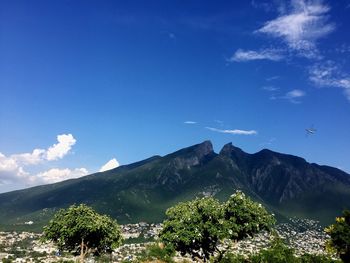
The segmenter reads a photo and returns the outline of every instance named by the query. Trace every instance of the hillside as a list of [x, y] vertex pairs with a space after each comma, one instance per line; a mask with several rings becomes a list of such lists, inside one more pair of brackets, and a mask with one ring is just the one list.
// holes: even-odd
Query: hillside
[[[281, 220], [286, 217], [294, 216], [311, 218], [319, 220], [323, 223], [330, 223], [345, 207], [350, 208], [350, 175], [336, 168], [309, 163], [300, 157], [274, 152], [266, 149], [254, 154], [249, 154], [230, 144], [225, 145], [218, 154], [214, 152], [210, 140], [203, 143], [186, 148], [162, 157], [155, 156], [137, 163], [122, 166], [105, 172], [92, 174], [81, 178], [0, 194], [0, 224], [2, 229], [20, 229], [25, 228], [40, 229], [57, 209], [68, 206], [74, 203], [85, 203], [93, 207], [99, 212], [108, 214], [114, 217], [121, 223], [145, 221], [152, 222], [161, 222], [166, 209], [180, 201], [191, 199], [197, 196], [212, 195], [222, 200], [227, 198], [236, 189], [240, 189], [257, 201], [262, 203]], [[24, 221], [35, 221], [31, 226], [24, 225]]]

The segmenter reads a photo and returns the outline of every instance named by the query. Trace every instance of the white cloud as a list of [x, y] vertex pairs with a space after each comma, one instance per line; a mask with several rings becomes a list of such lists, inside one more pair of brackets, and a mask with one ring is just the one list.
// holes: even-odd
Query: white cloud
[[331, 87], [342, 88], [346, 97], [350, 102], [350, 75], [342, 73], [338, 66], [332, 61], [328, 61], [316, 64], [309, 68], [309, 77], [310, 81], [314, 83], [316, 86], [323, 87]]
[[4, 154], [0, 153], [0, 185], [9, 183], [13, 181], [16, 181], [27, 176], [27, 174], [23, 169], [23, 168], [19, 166], [15, 159], [7, 157]]
[[294, 90], [287, 92], [282, 98], [286, 99], [293, 103], [298, 104], [300, 103], [300, 101], [296, 99], [298, 99], [307, 95], [306, 94], [304, 91], [298, 89], [294, 89]]
[[52, 161], [50, 160], [55, 160], [63, 158], [70, 150], [71, 148], [76, 142], [75, 138], [71, 135], [73, 134], [63, 134], [57, 136], [58, 143], [50, 147], [47, 151], [47, 160]]
[[4, 154], [0, 153], [0, 171], [9, 171], [14, 170], [18, 168], [17, 162], [14, 159], [6, 157]]
[[17, 161], [16, 162], [26, 165], [34, 165], [39, 163], [43, 161], [45, 157], [45, 152], [47, 152], [43, 149], [35, 149], [31, 152], [33, 153], [29, 153], [15, 154], [10, 157]]
[[119, 162], [114, 158], [112, 159], [105, 164], [100, 168], [99, 172], [103, 172], [109, 170], [119, 167], [120, 163], [119, 165]]
[[0, 184], [10, 184], [14, 183], [23, 185], [24, 186], [30, 186], [47, 183], [52, 183], [72, 178], [76, 178], [87, 174], [88, 172], [85, 168], [69, 169], [61, 169], [55, 168], [33, 175], [26, 171], [26, 166], [33, 166], [41, 164], [45, 162], [56, 160], [64, 157], [69, 152], [76, 141], [71, 134], [63, 134], [57, 136], [58, 143], [50, 147], [46, 150], [42, 149], [35, 149], [30, 153], [23, 153], [6, 156], [0, 152]]
[[235, 130], [220, 129], [209, 127], [204, 127], [207, 129], [216, 132], [228, 134], [239, 135], [256, 135], [257, 133], [257, 131], [253, 130], [245, 130], [233, 129]]
[[327, 14], [329, 10], [328, 6], [324, 5], [319, 1], [293, 0], [295, 1], [291, 1], [291, 10], [287, 13], [281, 15], [275, 19], [266, 22], [263, 27], [262, 27], [255, 32], [259, 33], [263, 33], [273, 37], [280, 38], [293, 50], [297, 50], [299, 54], [310, 58], [315, 57], [319, 57], [315, 42], [320, 38], [324, 37], [330, 33], [335, 29], [335, 25], [327, 22]]
[[227, 60], [230, 62], [243, 62], [255, 60], [267, 60], [278, 61], [284, 58], [280, 50], [276, 49], [266, 49], [258, 51], [238, 49], [230, 59]]
[[291, 91], [286, 93], [285, 97], [289, 99], [293, 99], [302, 97], [306, 95], [304, 91], [296, 89], [295, 89]]
[[[50, 161], [60, 159], [64, 157], [71, 149], [76, 142], [72, 134], [63, 134], [57, 136], [58, 143], [50, 147], [46, 150], [37, 148], [30, 153], [26, 153], [14, 154], [6, 158], [8, 159], [7, 164], [11, 159], [11, 162], [16, 163], [17, 166], [35, 165], [40, 163], [44, 161]], [[0, 165], [1, 167], [1, 162]]]
[[307, 95], [306, 94], [304, 91], [298, 89], [294, 89], [281, 96], [275, 95], [270, 96], [270, 100], [285, 99], [292, 103], [297, 104], [301, 103], [299, 99]]
[[184, 124], [197, 124], [197, 122], [193, 121], [185, 121]]
[[270, 92], [278, 91], [280, 89], [278, 87], [270, 86], [266, 86], [262, 87], [262, 89]]
[[61, 181], [70, 179], [77, 178], [87, 175], [88, 173], [87, 169], [83, 168], [77, 168], [72, 170], [67, 168], [63, 169], [54, 168], [47, 171], [39, 173], [38, 174], [34, 176], [30, 176], [28, 179], [29, 184], [32, 185], [44, 184], [60, 182]]

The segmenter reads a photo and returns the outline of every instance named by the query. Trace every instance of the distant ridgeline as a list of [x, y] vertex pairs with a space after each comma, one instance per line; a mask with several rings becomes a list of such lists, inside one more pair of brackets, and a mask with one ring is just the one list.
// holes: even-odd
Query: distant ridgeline
[[310, 218], [318, 220], [323, 224], [327, 224], [333, 221], [335, 216], [339, 215], [344, 208], [350, 208], [350, 175], [336, 168], [309, 163], [299, 157], [275, 152], [265, 149], [254, 154], [249, 154], [230, 144], [225, 145], [219, 154], [215, 153], [210, 140], [205, 142], [183, 149], [163, 157], [155, 156], [140, 162], [122, 166], [105, 172], [97, 173], [76, 179], [0, 194], [0, 229], [33, 230], [39, 230], [50, 218], [57, 209], [74, 204], [84, 203], [91, 206], [99, 212], [107, 214], [117, 219], [119, 223], [133, 223], [142, 221], [151, 222], [159, 222], [163, 220], [165, 209], [179, 202], [203, 196], [212, 195], [221, 200], [227, 199], [236, 189], [240, 189], [257, 201], [265, 205], [280, 221], [290, 217]]

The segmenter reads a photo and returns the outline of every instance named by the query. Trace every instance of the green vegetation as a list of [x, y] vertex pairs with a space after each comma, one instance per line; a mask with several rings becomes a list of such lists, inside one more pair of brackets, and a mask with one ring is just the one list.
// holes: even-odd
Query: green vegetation
[[203, 198], [188, 202], [180, 203], [166, 211], [167, 218], [164, 222], [163, 229], [160, 234], [161, 240], [167, 245], [171, 245], [183, 255], [187, 254], [191, 255], [193, 259], [207, 259], [216, 251], [218, 242], [224, 237], [223, 232], [223, 216], [221, 207], [219, 202], [212, 198]]
[[305, 254], [299, 257], [294, 254], [294, 250], [288, 247], [281, 239], [276, 236], [274, 240], [271, 242], [270, 247], [255, 254], [245, 256], [237, 255], [230, 253], [225, 254], [223, 258], [217, 262], [224, 263], [340, 263], [340, 261], [331, 259], [331, 258], [324, 255], [313, 255]]
[[344, 262], [350, 262], [350, 211], [348, 210], [344, 210], [342, 216], [338, 217], [336, 217], [336, 222], [325, 229], [325, 231], [329, 234], [331, 238], [327, 244], [327, 248], [332, 251], [336, 252], [343, 261]]
[[158, 244], [154, 243], [155, 244], [148, 245], [145, 250], [144, 250], [140, 253], [137, 256], [137, 262], [147, 262], [156, 260], [159, 261], [168, 263], [172, 263], [174, 262], [173, 258], [175, 255], [175, 251], [173, 247], [171, 246], [165, 246], [165, 248], [162, 244]]
[[42, 241], [49, 240], [57, 244], [58, 248], [61, 250], [67, 250], [76, 254], [80, 254], [80, 258], [81, 262], [84, 262], [85, 257], [90, 253], [97, 255], [110, 252], [121, 244], [122, 240], [120, 228], [116, 221], [105, 215], [101, 215], [97, 213], [91, 208], [83, 204], [79, 205], [80, 206], [73, 205], [67, 209], [62, 209], [58, 211], [48, 225], [44, 227], [43, 236]]
[[249, 237], [262, 230], [270, 230], [270, 228], [275, 222], [273, 216], [269, 215], [262, 205], [254, 202], [240, 191], [236, 191], [225, 203], [221, 204], [216, 199], [209, 197], [181, 203], [167, 210], [166, 214], [167, 218], [164, 222], [163, 229], [160, 234], [160, 239], [167, 245], [172, 246], [183, 255], [188, 254], [194, 259], [200, 259], [207, 261], [216, 251], [220, 255], [218, 261], [226, 251], [219, 250], [218, 246], [224, 238], [228, 238], [237, 241], [241, 240], [249, 235]]

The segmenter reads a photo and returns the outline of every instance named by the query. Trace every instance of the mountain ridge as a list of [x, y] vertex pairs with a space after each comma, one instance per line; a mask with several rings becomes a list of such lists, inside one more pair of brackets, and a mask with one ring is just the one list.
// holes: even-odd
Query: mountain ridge
[[245, 152], [231, 143], [225, 144], [218, 154], [214, 152], [212, 143], [208, 140], [198, 144], [184, 148], [164, 156], [154, 156], [136, 163], [121, 166], [111, 170], [92, 174], [79, 178], [48, 185], [38, 186], [21, 190], [0, 194], [0, 226], [4, 228], [21, 228], [25, 220], [35, 221], [36, 227], [43, 226], [57, 209], [68, 206], [74, 203], [85, 203], [94, 207], [97, 211], [108, 214], [116, 218], [121, 222], [154, 221], [161, 221], [164, 217], [164, 211], [169, 207], [179, 202], [202, 196], [212, 195], [219, 199], [224, 200], [237, 189], [241, 189], [253, 198], [267, 206], [270, 211], [275, 213], [281, 218], [293, 216], [308, 217], [316, 219], [322, 222], [329, 222], [344, 208], [350, 208], [350, 175], [338, 169], [333, 167], [309, 163], [301, 157], [275, 152], [267, 149], [251, 154]]

